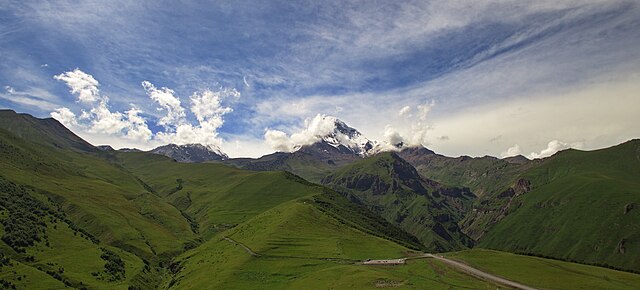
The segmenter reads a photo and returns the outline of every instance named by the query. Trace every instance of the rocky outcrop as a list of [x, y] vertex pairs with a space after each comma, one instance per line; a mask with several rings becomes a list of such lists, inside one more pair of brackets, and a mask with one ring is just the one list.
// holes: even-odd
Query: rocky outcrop
[[113, 148], [109, 145], [100, 145], [95, 147], [102, 151], [110, 152], [111, 151], [115, 151], [114, 148]]
[[623, 214], [625, 214], [625, 215], [635, 208], [635, 204], [633, 203], [629, 203], [624, 206], [624, 209]]
[[512, 198], [518, 196], [519, 196], [528, 192], [531, 191], [532, 187], [531, 182], [528, 180], [520, 178], [513, 185], [506, 190], [502, 192], [498, 195], [498, 198]]
[[626, 239], [622, 239], [618, 244], [617, 248], [617, 252], [621, 254], [625, 254], [626, 252]]

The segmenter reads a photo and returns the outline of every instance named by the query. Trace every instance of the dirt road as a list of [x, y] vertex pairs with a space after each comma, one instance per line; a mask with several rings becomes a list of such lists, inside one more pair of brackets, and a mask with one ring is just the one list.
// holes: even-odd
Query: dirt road
[[438, 255], [426, 254], [425, 255], [426, 258], [433, 258], [443, 262], [451, 266], [455, 267], [464, 271], [472, 275], [501, 284], [519, 289], [528, 290], [537, 290], [537, 289], [512, 281], [499, 277], [493, 275], [479, 270], [463, 263], [448, 259]]

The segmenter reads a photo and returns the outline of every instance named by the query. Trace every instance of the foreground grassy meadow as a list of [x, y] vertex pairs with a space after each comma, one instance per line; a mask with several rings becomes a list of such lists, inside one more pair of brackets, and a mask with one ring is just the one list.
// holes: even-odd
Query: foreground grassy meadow
[[[388, 240], [372, 236], [351, 227], [344, 227], [341, 222], [326, 215], [305, 199], [301, 199], [280, 205], [238, 226], [213, 238], [201, 246], [176, 258], [179, 270], [169, 285], [178, 289], [206, 288], [227, 289], [366, 289], [385, 287], [404, 289], [496, 289], [497, 285], [472, 277], [434, 260], [418, 259], [409, 261], [406, 265], [390, 266], [373, 266], [360, 264], [362, 260], [398, 258], [420, 254]], [[229, 241], [225, 236], [251, 249], [256, 255], [250, 253], [240, 245]]]
[[637, 289], [640, 285], [640, 275], [611, 269], [555, 260], [484, 249], [473, 249], [469, 250], [442, 254], [446, 257], [463, 262], [480, 270], [530, 286], [543, 289]]

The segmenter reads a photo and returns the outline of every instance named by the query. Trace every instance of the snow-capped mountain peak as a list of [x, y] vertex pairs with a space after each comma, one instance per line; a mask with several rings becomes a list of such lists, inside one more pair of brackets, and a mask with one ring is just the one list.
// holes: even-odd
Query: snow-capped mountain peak
[[166, 156], [174, 159], [179, 162], [197, 162], [216, 161], [228, 159], [228, 155], [221, 151], [221, 150], [218, 146], [211, 144], [204, 145], [202, 144], [185, 144], [183, 145], [170, 144], [158, 147], [149, 152]]
[[363, 135], [357, 130], [349, 126], [341, 120], [337, 119], [335, 121], [335, 129], [329, 134], [321, 137], [321, 139], [330, 145], [337, 147], [341, 145], [346, 147], [356, 154], [364, 156], [369, 154], [372, 149], [377, 146], [377, 142], [369, 139]]
[[[374, 148], [378, 147], [377, 142], [367, 138], [354, 128], [351, 127], [342, 121], [332, 116], [322, 116], [321, 122], [329, 128], [334, 127], [330, 130], [317, 130], [321, 132], [325, 131], [321, 134], [316, 134], [316, 143], [323, 142], [342, 151], [346, 150], [350, 153], [362, 156], [362, 157], [370, 155], [373, 151]], [[298, 150], [304, 146], [296, 146], [294, 151]]]

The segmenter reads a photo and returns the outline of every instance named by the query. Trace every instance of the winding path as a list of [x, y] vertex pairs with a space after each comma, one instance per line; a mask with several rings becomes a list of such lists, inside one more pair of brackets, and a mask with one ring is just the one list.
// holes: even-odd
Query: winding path
[[232, 239], [228, 237], [226, 237], [222, 238], [228, 241], [233, 244], [241, 246], [248, 254], [255, 257], [259, 256], [259, 254], [255, 253], [255, 252], [245, 245]]
[[519, 289], [528, 290], [538, 290], [535, 288], [531, 287], [509, 280], [487, 273], [479, 270], [463, 263], [448, 259], [438, 255], [426, 254], [425, 253], [424, 257], [429, 258], [433, 258], [443, 262], [449, 265], [457, 268], [472, 275], [489, 280], [494, 282]]

